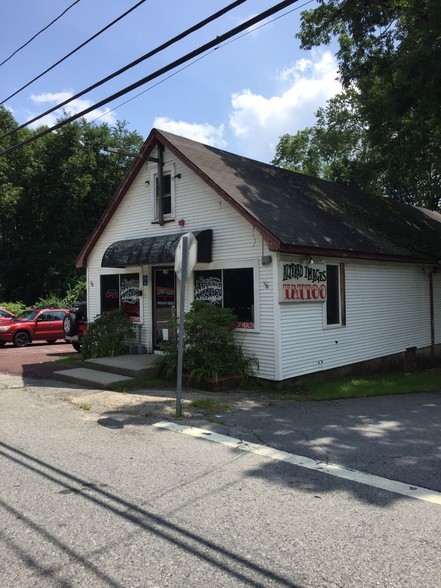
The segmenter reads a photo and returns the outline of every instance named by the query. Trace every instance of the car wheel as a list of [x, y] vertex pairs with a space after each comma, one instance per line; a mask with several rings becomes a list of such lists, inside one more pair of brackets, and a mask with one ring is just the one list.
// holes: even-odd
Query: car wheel
[[30, 342], [31, 341], [30, 337], [28, 333], [24, 331], [20, 331], [15, 334], [15, 335], [13, 339], [13, 345], [16, 347], [23, 347], [27, 346]]
[[78, 352], [81, 352], [82, 347], [81, 344], [82, 343], [76, 342], [72, 342], [72, 345], [74, 349]]
[[0, 341], [0, 347], [2, 347], [7, 343], [5, 341]]
[[76, 313], [70, 312], [64, 317], [63, 322], [63, 330], [65, 335], [67, 336], [71, 336], [75, 335], [77, 319], [77, 318], [75, 314]]
[[47, 340], [45, 341], [49, 344], [53, 344], [57, 341], [53, 339], [49, 339], [51, 340]]

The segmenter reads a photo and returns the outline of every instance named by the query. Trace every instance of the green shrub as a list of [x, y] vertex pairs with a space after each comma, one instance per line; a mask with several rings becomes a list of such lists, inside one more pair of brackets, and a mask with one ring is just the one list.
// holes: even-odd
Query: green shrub
[[89, 324], [87, 333], [83, 339], [82, 350], [83, 357], [86, 359], [102, 357], [111, 357], [127, 353], [128, 349], [127, 340], [134, 337], [133, 327], [127, 316], [121, 310], [117, 309], [102, 314]]
[[64, 299], [59, 297], [55, 295], [49, 295], [41, 298], [33, 305], [35, 308], [66, 308]]
[[[195, 301], [184, 318], [184, 341], [183, 368], [189, 383], [198, 383], [202, 380], [209, 379], [217, 381], [223, 376], [239, 376], [244, 380], [253, 376], [257, 365], [257, 359], [253, 357], [246, 357], [241, 347], [236, 344], [234, 334], [236, 319], [232, 310], [211, 305], [203, 301]], [[167, 379], [172, 380], [177, 376], [178, 340], [163, 343], [162, 347], [163, 355], [157, 359], [161, 374]], [[178, 331], [179, 318], [171, 320], [170, 326]]]
[[18, 314], [28, 308], [23, 302], [0, 302], [0, 307], [5, 309], [15, 314]]
[[81, 276], [74, 282], [68, 286], [67, 292], [63, 300], [63, 306], [68, 308], [74, 303], [78, 301], [82, 301], [87, 299], [87, 293], [86, 278], [85, 276]]

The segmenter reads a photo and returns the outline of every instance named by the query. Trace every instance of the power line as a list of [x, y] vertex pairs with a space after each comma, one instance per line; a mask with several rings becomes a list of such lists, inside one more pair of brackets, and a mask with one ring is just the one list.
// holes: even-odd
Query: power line
[[116, 19], [100, 30], [91, 37], [77, 47], [44, 71], [3, 100], [0, 104], [4, 104], [8, 100], [15, 96], [34, 82], [53, 69], [89, 43], [100, 35], [125, 17], [137, 8], [147, 0], [140, 0], [139, 2]]
[[0, 67], [8, 61], [21, 50], [29, 44], [38, 36], [46, 30], [57, 21], [68, 11], [81, 0], [77, 0], [69, 6], [57, 17], [46, 26], [34, 35], [25, 43], [13, 52], [10, 56], [0, 63]]
[[213, 48], [209, 53], [202, 55], [173, 73], [145, 89], [137, 94], [118, 104], [114, 107], [106, 111], [95, 118], [91, 122], [93, 123], [141, 96], [147, 92], [164, 83], [173, 77], [210, 55], [215, 51], [223, 48], [253, 33], [253, 32], [271, 24], [276, 21], [314, 2], [316, 0], [308, 0], [301, 5], [271, 19], [257, 27], [251, 31], [246, 31], [241, 35], [222, 44], [222, 46]]
[[1, 140], [14, 133], [24, 128], [68, 104], [78, 98], [118, 76], [135, 66], [181, 40], [192, 33], [208, 24], [246, 1], [247, 0], [236, 0], [236, 1], [193, 26], [159, 46], [152, 50], [120, 69], [92, 85], [42, 113], [9, 131], [0, 137]]
[[231, 38], [237, 34], [270, 16], [299, 1], [300, 0], [284, 0], [271, 8], [246, 21], [240, 25], [217, 37], [178, 59], [119, 91], [76, 114], [71, 116], [15, 145], [1, 152], [0, 156], [5, 155], [20, 147], [30, 143], [86, 115], [96, 109], [118, 98], [189, 61], [210, 49]]

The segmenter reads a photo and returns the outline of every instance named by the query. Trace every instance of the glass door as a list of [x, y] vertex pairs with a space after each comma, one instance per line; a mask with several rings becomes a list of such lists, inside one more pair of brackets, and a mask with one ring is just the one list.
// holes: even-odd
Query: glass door
[[176, 334], [175, 329], [172, 329], [169, 324], [170, 319], [176, 315], [176, 296], [175, 273], [172, 267], [166, 268], [153, 268], [153, 306], [154, 328], [153, 334], [154, 338], [153, 345], [155, 350], [159, 350], [161, 342], [175, 339]]

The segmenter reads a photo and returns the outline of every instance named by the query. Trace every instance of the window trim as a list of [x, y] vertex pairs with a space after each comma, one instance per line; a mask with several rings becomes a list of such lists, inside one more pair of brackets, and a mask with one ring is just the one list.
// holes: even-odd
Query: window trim
[[345, 263], [326, 263], [326, 267], [333, 266], [338, 268], [338, 284], [337, 288], [339, 305], [338, 313], [339, 321], [335, 323], [328, 324], [327, 319], [328, 298], [323, 304], [323, 329], [330, 329], [341, 328], [346, 326], [346, 286]]
[[[195, 268], [195, 272], [200, 271], [214, 271], [236, 269], [253, 269], [253, 286], [254, 308], [254, 328], [252, 329], [236, 327], [233, 331], [243, 333], [260, 333], [260, 309], [259, 286], [259, 268], [256, 262], [252, 261], [239, 261], [223, 262], [208, 264], [197, 264]], [[194, 271], [192, 277], [192, 290], [193, 300], [195, 300], [194, 295]]]
[[[164, 221], [168, 222], [175, 219], [175, 187], [176, 185], [174, 165], [169, 167], [164, 167], [163, 172], [163, 176], [170, 176], [170, 197], [171, 201], [170, 204], [171, 212], [163, 215]], [[152, 173], [151, 179], [153, 207], [153, 223], [159, 223], [157, 188], [158, 171]]]

